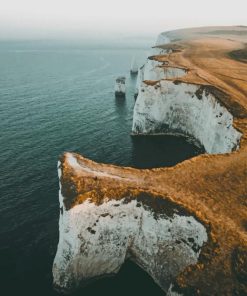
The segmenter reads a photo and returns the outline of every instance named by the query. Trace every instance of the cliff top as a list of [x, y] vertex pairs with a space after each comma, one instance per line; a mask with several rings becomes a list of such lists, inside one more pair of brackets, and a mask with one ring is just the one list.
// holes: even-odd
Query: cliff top
[[[245, 43], [231, 39], [224, 39], [221, 37], [216, 37], [212, 38], [202, 36], [204, 37], [191, 40], [179, 41], [180, 51], [165, 55], [156, 56], [156, 60], [164, 63], [166, 67], [170, 65], [173, 67], [178, 67], [188, 69], [188, 74], [178, 79], [175, 78], [170, 80], [178, 82], [193, 83], [203, 85], [210, 85], [215, 87], [220, 90], [225, 94], [222, 102], [235, 117], [247, 117], [247, 66], [246, 62], [247, 52], [247, 47]], [[174, 46], [177, 50], [178, 45], [174, 42]], [[166, 48], [166, 44], [165, 46], [159, 46], [162, 48]], [[246, 36], [246, 41], [247, 43], [247, 34]], [[172, 48], [173, 44], [169, 46]]]

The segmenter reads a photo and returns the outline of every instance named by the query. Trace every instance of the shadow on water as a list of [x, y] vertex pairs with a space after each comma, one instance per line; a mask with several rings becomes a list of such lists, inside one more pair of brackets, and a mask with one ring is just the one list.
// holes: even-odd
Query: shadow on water
[[[46, 249], [42, 246], [38, 246], [33, 251], [27, 250], [26, 254], [24, 253], [20, 254], [16, 253], [16, 258], [11, 257], [13, 260], [22, 255], [22, 259], [15, 268], [19, 275], [18, 278], [7, 278], [5, 284], [1, 286], [1, 295], [6, 296], [34, 296], [57, 296], [62, 295], [52, 289], [52, 276], [50, 272], [52, 266], [52, 262], [55, 254], [53, 250], [49, 250], [48, 244]], [[121, 295], [153, 295], [155, 296], [164, 295], [164, 293], [157, 285], [149, 275], [133, 262], [127, 260], [123, 265], [120, 270], [115, 276], [107, 277], [93, 281], [93, 282], [71, 294], [71, 296], [92, 296], [101, 294], [110, 296]], [[13, 270], [9, 270], [8, 266], [2, 266], [7, 268], [4, 270], [6, 278], [6, 273], [13, 274]], [[6, 257], [6, 263], [10, 258]], [[12, 281], [15, 285], [9, 285]], [[40, 259], [36, 260], [33, 260], [35, 257]], [[24, 276], [20, 276], [21, 273]]]
[[188, 159], [197, 155], [204, 153], [204, 150], [187, 141], [185, 137], [179, 137], [168, 135], [162, 136], [132, 136], [132, 143], [133, 144], [132, 151], [132, 162], [134, 167], [141, 168], [148, 168], [161, 167], [166, 166], [166, 167], [175, 165], [183, 160]]
[[103, 292], [104, 295], [113, 296], [120, 295], [118, 296], [133, 295], [148, 295], [161, 296], [165, 294], [157, 285], [150, 276], [134, 263], [128, 260], [124, 264], [116, 276], [103, 279], [97, 281], [97, 285], [91, 284], [79, 291], [72, 296], [88, 296], [97, 295]]
[[115, 108], [118, 115], [126, 114], [127, 110], [126, 109], [126, 98], [124, 97], [115, 97], [115, 104], [116, 108]]

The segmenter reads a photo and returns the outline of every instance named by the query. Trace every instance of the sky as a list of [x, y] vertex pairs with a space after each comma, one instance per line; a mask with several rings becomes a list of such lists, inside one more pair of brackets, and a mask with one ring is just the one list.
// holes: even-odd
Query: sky
[[0, 39], [19, 39], [23, 38], [30, 39], [34, 38], [38, 39], [47, 38], [76, 38], [84, 36], [94, 38], [104, 38], [111, 35], [117, 35], [122, 36], [126, 35], [133, 36], [157, 35], [160, 32], [178, 28], [213, 25], [247, 25], [247, 0], [165, 0], [86, 0], [0, 0]]

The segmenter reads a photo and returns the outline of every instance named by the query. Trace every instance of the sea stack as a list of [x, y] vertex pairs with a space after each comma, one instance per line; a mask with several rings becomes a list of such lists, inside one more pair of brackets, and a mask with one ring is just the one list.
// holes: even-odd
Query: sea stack
[[135, 57], [133, 57], [132, 60], [131, 64], [130, 73], [132, 75], [137, 75], [138, 71], [138, 65]]
[[170, 31], [159, 36], [158, 43], [139, 76], [138, 96], [135, 104], [132, 133], [137, 134], [161, 134], [166, 133], [187, 135], [200, 143], [207, 153], [185, 161], [173, 167], [144, 170], [97, 163], [74, 153], [66, 153], [59, 159], [58, 170], [60, 185], [59, 200], [60, 204], [59, 237], [58, 247], [53, 266], [54, 287], [61, 292], [70, 293], [93, 279], [116, 274], [126, 259], [132, 260], [148, 273], [163, 290], [165, 295], [175, 296], [182, 295], [247, 295], [247, 236], [246, 232], [247, 218], [247, 100], [247, 86], [246, 46], [247, 27], [217, 27]]
[[125, 84], [126, 78], [123, 76], [121, 76], [116, 79], [115, 88], [115, 96], [118, 97], [125, 97], [126, 90], [126, 86]]

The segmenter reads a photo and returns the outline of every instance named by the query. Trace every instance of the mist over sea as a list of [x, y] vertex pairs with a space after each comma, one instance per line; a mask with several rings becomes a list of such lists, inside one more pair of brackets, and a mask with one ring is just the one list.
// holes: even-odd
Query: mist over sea
[[[1, 295], [40, 295], [44, 296], [57, 295], [52, 289], [52, 277], [51, 270], [58, 240], [58, 220], [59, 216], [57, 162], [60, 155], [65, 151], [72, 151], [99, 162], [143, 168], [170, 166], [199, 153], [194, 147], [183, 139], [171, 137], [141, 138], [133, 140], [130, 136], [134, 103], [135, 77], [130, 77], [129, 71], [132, 57], [136, 56], [140, 64], [145, 61], [149, 50], [146, 40], [129, 40], [128, 42], [116, 43], [90, 42], [16, 41], [0, 42], [0, 206], [0, 283]], [[75, 295], [132, 295], [137, 292], [141, 295], [163, 295], [163, 293], [145, 273], [131, 263], [127, 263], [116, 277], [99, 281], [80, 291]], [[127, 76], [127, 92], [126, 99], [114, 99], [114, 85], [116, 77], [121, 75]]]

